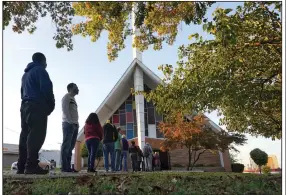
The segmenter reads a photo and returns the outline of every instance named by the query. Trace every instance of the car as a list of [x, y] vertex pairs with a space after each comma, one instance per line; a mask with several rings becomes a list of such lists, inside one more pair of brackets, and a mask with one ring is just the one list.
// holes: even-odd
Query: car
[[[38, 165], [43, 169], [45, 170], [49, 170], [51, 169], [51, 165], [50, 161], [49, 161], [43, 157], [39, 157], [39, 161]], [[11, 170], [15, 170], [19, 169], [17, 167], [17, 162], [13, 162], [15, 163], [12, 163], [11, 168]]]

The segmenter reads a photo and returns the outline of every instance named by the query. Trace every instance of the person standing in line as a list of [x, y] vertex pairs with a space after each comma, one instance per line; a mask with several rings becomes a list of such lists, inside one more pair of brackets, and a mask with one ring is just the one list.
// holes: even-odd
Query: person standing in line
[[94, 165], [98, 148], [99, 144], [103, 137], [103, 130], [101, 126], [99, 121], [98, 116], [96, 113], [91, 113], [86, 120], [84, 128], [85, 140], [88, 152], [88, 167], [87, 172], [96, 172], [94, 168]]
[[138, 163], [137, 160], [138, 150], [136, 146], [134, 141], [131, 141], [131, 146], [129, 148], [130, 157], [131, 159], [133, 172], [137, 172], [138, 170], [138, 166], [137, 168]]
[[118, 133], [118, 137], [116, 141], [115, 142], [115, 169], [116, 171], [120, 171], [121, 156], [122, 140], [121, 141], [122, 137], [122, 136], [120, 132], [121, 130], [119, 126], [117, 129]]
[[[138, 162], [137, 167], [138, 171], [143, 171], [143, 164], [142, 161], [143, 163], [142, 159], [142, 157], [144, 161], [144, 158], [143, 153], [139, 146], [136, 146], [138, 152], [137, 153], [137, 164]], [[141, 166], [141, 162], [142, 164], [142, 169]]]
[[[129, 145], [125, 135], [122, 135], [122, 148], [121, 157], [120, 166], [120, 170], [122, 170], [128, 172], [127, 161], [128, 153]], [[122, 159], [123, 161], [123, 169], [122, 166]]]
[[75, 99], [75, 95], [78, 95], [79, 91], [78, 87], [75, 83], [71, 83], [67, 85], [67, 89], [68, 93], [62, 98], [62, 117], [63, 123], [62, 121], [63, 135], [63, 141], [61, 149], [61, 154], [62, 166], [61, 171], [64, 172], [77, 172], [77, 171], [71, 168], [72, 150], [73, 150], [75, 146], [78, 133], [79, 126], [78, 121], [78, 107]]
[[143, 149], [143, 153], [146, 163], [145, 162], [146, 171], [150, 171], [154, 170], [152, 168], [153, 152], [152, 148], [149, 143], [146, 143], [146, 144]]
[[21, 113], [21, 130], [19, 142], [19, 156], [17, 164], [18, 169], [16, 174], [47, 174], [49, 170], [44, 170], [38, 166], [39, 161], [38, 160], [39, 156], [38, 154], [45, 140], [47, 127], [47, 123], [48, 117], [53, 111], [55, 107], [55, 101], [53, 91], [53, 85], [51, 81], [48, 73], [46, 70], [47, 65], [46, 58], [43, 53], [35, 53], [32, 57], [33, 62], [29, 63], [24, 71], [25, 72], [22, 78], [21, 91], [21, 99], [22, 99], [20, 111]]
[[118, 132], [116, 128], [113, 124], [110, 123], [110, 120], [107, 120], [105, 125], [103, 127], [104, 134], [103, 143], [104, 164], [104, 166], [107, 173], [109, 170], [109, 156], [110, 154], [111, 162], [111, 171], [114, 172], [115, 172], [115, 146], [114, 142], [118, 139]]

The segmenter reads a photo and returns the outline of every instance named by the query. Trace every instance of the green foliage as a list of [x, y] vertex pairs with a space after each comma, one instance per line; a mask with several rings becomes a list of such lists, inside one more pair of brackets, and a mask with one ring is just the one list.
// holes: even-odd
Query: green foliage
[[87, 147], [85, 143], [83, 143], [81, 147], [81, 157], [83, 158], [88, 157], [88, 152]]
[[268, 154], [265, 152], [257, 148], [255, 149], [254, 149], [250, 152], [250, 156], [255, 163], [259, 166], [260, 174], [261, 172], [261, 166], [266, 165], [268, 161]]
[[230, 10], [219, 8], [214, 11], [214, 20], [210, 22], [205, 22], [204, 27], [205, 31], [214, 36], [214, 40], [204, 40], [198, 34], [192, 35], [188, 38], [196, 38], [196, 42], [192, 43], [188, 45], [184, 45], [179, 48], [179, 59], [177, 68], [173, 69], [172, 65], [167, 64], [159, 67], [164, 74], [163, 83], [150, 93], [145, 95], [148, 101], [153, 101], [158, 112], [168, 114], [175, 110], [179, 110], [185, 113], [218, 111], [219, 115], [224, 115], [219, 124], [225, 126], [228, 132], [234, 132], [249, 133], [253, 135], [260, 135], [274, 139], [281, 139], [282, 131], [282, 27], [280, 7], [282, 2], [245, 2], [243, 7], [237, 7], [231, 15]]
[[267, 174], [271, 173], [271, 168], [268, 166], [262, 166], [262, 172], [263, 174]]
[[236, 163], [232, 163], [231, 166], [232, 172], [241, 173], [243, 173], [244, 169], [244, 164]]
[[230, 151], [230, 160], [232, 164], [235, 163], [239, 162], [238, 161], [237, 156], [237, 154], [236, 154], [232, 152], [232, 154]]
[[[125, 48], [125, 41], [127, 37], [133, 35], [132, 28], [133, 22], [131, 18], [133, 6], [138, 8], [134, 10], [135, 18], [135, 25], [140, 33], [140, 35], [135, 37], [134, 45], [142, 51], [148, 49], [148, 45], [153, 45], [154, 50], [161, 50], [163, 41], [171, 46], [176, 38], [179, 26], [183, 21], [187, 24], [195, 23], [200, 24], [204, 18], [207, 8], [214, 2], [104, 2], [97, 1], [93, 2], [73, 2], [75, 3], [66, 2], [4, 2], [3, 19], [4, 17], [4, 27], [8, 25], [12, 19], [14, 23], [13, 27], [14, 31], [20, 33], [26, 29], [32, 33], [36, 29], [35, 24], [39, 16], [44, 17], [49, 13], [58, 28], [54, 38], [57, 42], [56, 44], [57, 48], [67, 47], [68, 50], [72, 50], [73, 46], [71, 38], [73, 34], [91, 38], [91, 41], [96, 42], [104, 31], [108, 32], [107, 54], [110, 61], [115, 60], [118, 55], [118, 52]], [[71, 23], [74, 15], [85, 17], [84, 21], [77, 23]]]
[[20, 34], [26, 30], [31, 34], [37, 29], [35, 25], [39, 17], [44, 17], [49, 15], [56, 27], [56, 31], [53, 38], [56, 42], [56, 47], [61, 48], [66, 47], [68, 51], [73, 50], [73, 45], [71, 40], [72, 34], [71, 28], [72, 20], [74, 15], [74, 11], [71, 6], [70, 2], [46, 2], [24, 1], [12, 2], [5, 1], [3, 4], [3, 30], [13, 21], [12, 27], [13, 31]]

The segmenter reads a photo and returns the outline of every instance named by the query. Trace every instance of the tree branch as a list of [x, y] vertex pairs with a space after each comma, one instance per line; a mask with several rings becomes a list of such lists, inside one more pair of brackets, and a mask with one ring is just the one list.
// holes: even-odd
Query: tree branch
[[192, 171], [192, 167], [193, 168], [195, 164], [198, 160], [201, 154], [202, 154], [206, 151], [208, 150], [206, 149], [203, 150], [203, 151], [198, 154], [198, 156], [195, 161], [194, 161], [192, 166], [191, 169]]

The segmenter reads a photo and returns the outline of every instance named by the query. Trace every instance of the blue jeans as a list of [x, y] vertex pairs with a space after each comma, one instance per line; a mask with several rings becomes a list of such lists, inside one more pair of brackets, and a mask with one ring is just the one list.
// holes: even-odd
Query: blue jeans
[[[124, 171], [128, 171], [127, 165], [127, 161], [128, 151], [122, 151], [121, 155], [120, 170], [124, 169], [122, 170]], [[123, 161], [123, 169], [122, 166], [122, 159]]]
[[64, 122], [62, 123], [63, 133], [63, 142], [61, 147], [61, 151], [62, 171], [67, 171], [71, 170], [71, 166], [72, 152], [75, 146], [78, 133], [78, 125], [76, 124], [70, 124], [66, 122]]
[[104, 166], [107, 172], [109, 169], [109, 155], [110, 153], [111, 163], [111, 170], [114, 171], [115, 171], [115, 149], [114, 142], [109, 142], [111, 143], [107, 143], [103, 144], [103, 148], [104, 160]]
[[121, 165], [120, 167], [121, 161], [121, 149], [116, 149], [115, 152], [115, 167], [116, 171], [120, 171], [120, 169]]
[[86, 139], [86, 144], [88, 152], [88, 168], [90, 169], [94, 169], [94, 166], [97, 152], [100, 140], [96, 138], [92, 138], [87, 140]]

